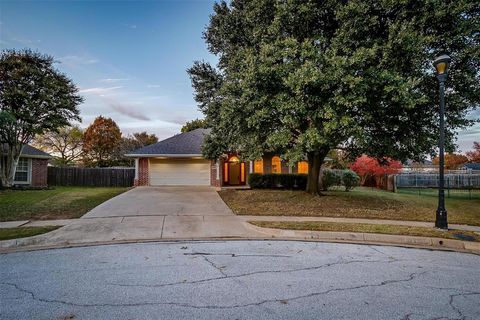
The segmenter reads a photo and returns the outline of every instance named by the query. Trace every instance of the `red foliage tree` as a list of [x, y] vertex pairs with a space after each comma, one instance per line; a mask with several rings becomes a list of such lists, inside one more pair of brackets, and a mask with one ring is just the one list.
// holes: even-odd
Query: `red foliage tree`
[[480, 163], [480, 143], [478, 142], [474, 142], [473, 149], [473, 151], [470, 151], [466, 153], [467, 156], [469, 161], [473, 163]]
[[390, 174], [394, 174], [399, 172], [403, 167], [400, 161], [394, 160], [387, 158], [385, 160], [385, 164], [382, 164], [375, 158], [370, 157], [366, 155], [362, 155], [362, 156], [356, 159], [357, 160], [350, 165], [350, 169], [357, 173], [361, 179], [360, 183], [363, 185], [368, 178], [380, 175]]

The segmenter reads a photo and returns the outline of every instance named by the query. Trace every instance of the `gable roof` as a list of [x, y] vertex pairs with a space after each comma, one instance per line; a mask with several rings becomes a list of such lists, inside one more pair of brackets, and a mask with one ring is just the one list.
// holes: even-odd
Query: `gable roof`
[[179, 134], [166, 139], [154, 144], [143, 147], [126, 154], [126, 156], [133, 157], [145, 157], [168, 156], [174, 157], [185, 156], [202, 156], [202, 147], [205, 136], [210, 133], [210, 129], [196, 129], [191, 131]]
[[[22, 151], [21, 156], [27, 158], [40, 158], [49, 159], [53, 157], [49, 154], [32, 146], [28, 145], [24, 145]], [[5, 143], [3, 146], [3, 150], [0, 150], [0, 154], [3, 153], [5, 154], [7, 150], [7, 146]]]

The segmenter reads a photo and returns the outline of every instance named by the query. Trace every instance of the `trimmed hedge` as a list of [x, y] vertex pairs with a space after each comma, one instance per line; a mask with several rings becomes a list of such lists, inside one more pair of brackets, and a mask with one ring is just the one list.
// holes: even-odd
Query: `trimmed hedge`
[[295, 189], [305, 190], [307, 182], [307, 174], [267, 174], [253, 173], [249, 175], [249, 184], [252, 189], [268, 189], [281, 188], [294, 190]]
[[[252, 189], [274, 189], [281, 188], [293, 190], [305, 190], [307, 183], [307, 174], [275, 174], [271, 173], [267, 174], [253, 173], [249, 175], [249, 184]], [[350, 170], [338, 170], [324, 169], [322, 179], [323, 189], [327, 190], [334, 186], [345, 186], [345, 191], [349, 191], [359, 185], [359, 181], [360, 179], [356, 173]]]

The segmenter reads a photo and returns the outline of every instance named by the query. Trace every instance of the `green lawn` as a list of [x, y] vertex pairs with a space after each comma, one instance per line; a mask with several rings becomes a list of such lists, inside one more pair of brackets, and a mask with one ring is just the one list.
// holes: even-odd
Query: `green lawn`
[[297, 222], [275, 221], [249, 221], [249, 223], [260, 227], [280, 229], [299, 230], [318, 231], [368, 233], [399, 235], [416, 236], [431, 237], [451, 239], [471, 241], [480, 241], [480, 235], [472, 231], [452, 230], [444, 231], [432, 228], [397, 225], [364, 224], [358, 223], [344, 223], [322, 222]]
[[0, 228], [0, 241], [2, 240], [6, 240], [20, 238], [28, 237], [37, 235], [52, 231], [60, 227], [56, 226], [45, 226], [43, 227], [28, 227], [6, 228]]
[[127, 188], [80, 187], [56, 187], [55, 189], [47, 190], [10, 190], [0, 191], [0, 221], [27, 220], [64, 219], [73, 218], [78, 218], [96, 206], [109, 199], [129, 189]]
[[[434, 221], [437, 204], [437, 197], [412, 193], [395, 193], [369, 188], [357, 188], [350, 192], [338, 191], [325, 192], [323, 196], [314, 196], [302, 191], [270, 190], [225, 190], [218, 192], [227, 204], [236, 214], [246, 215], [307, 216], [338, 217], [380, 219], [420, 221]], [[476, 199], [452, 198], [446, 198], [446, 206], [449, 216], [449, 223], [480, 225], [480, 200]]]

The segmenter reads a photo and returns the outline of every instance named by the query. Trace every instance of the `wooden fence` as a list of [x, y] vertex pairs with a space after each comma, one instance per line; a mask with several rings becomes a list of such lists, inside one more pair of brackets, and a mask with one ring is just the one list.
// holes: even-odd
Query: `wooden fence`
[[135, 168], [89, 168], [67, 167], [48, 167], [48, 185], [55, 186], [81, 186], [104, 187], [129, 187], [133, 186], [135, 174]]

